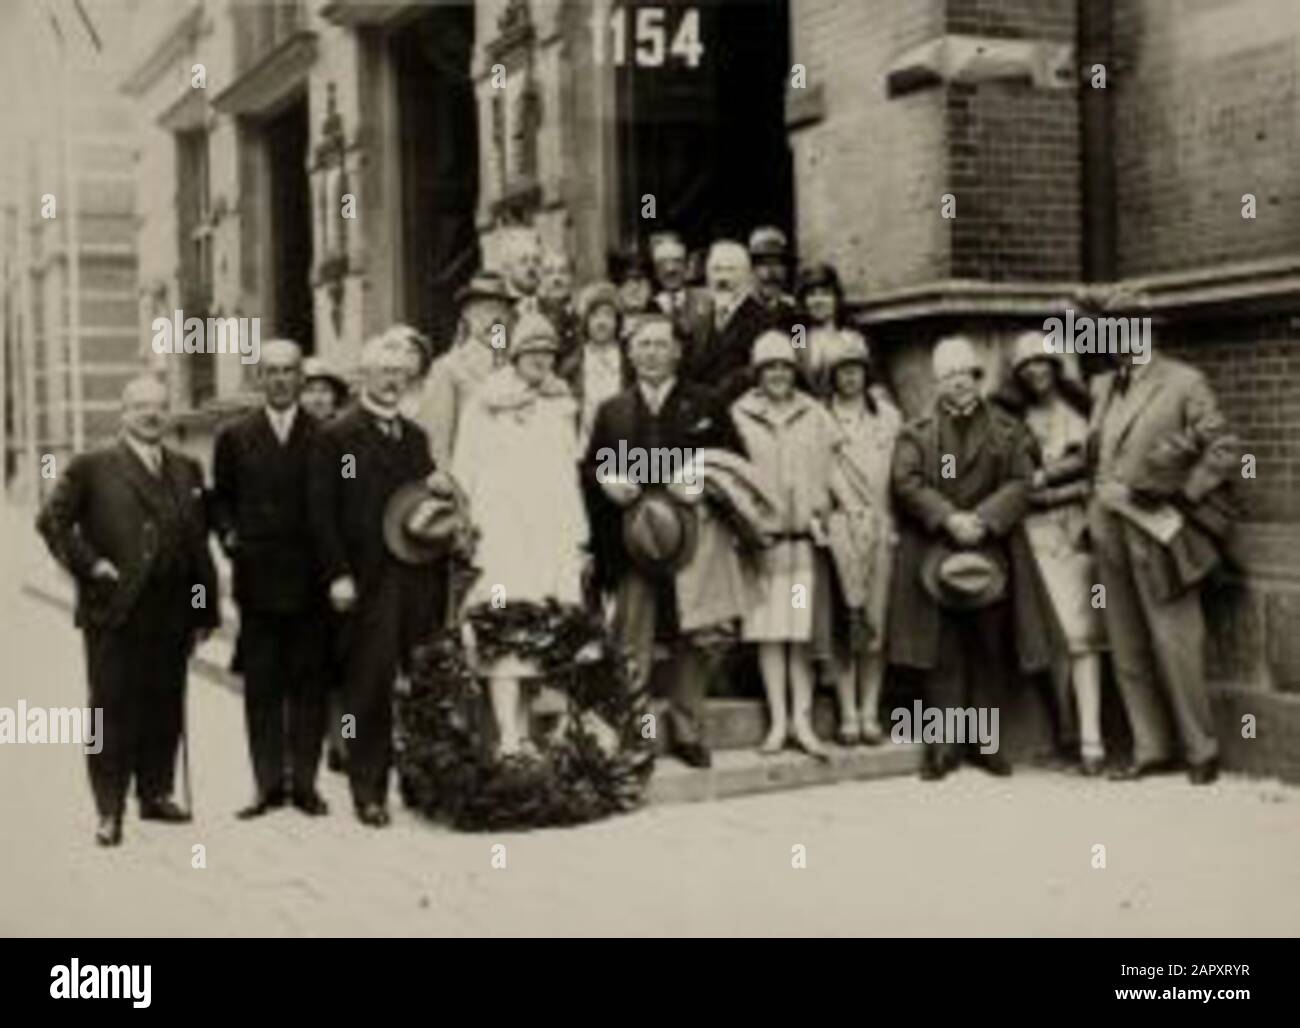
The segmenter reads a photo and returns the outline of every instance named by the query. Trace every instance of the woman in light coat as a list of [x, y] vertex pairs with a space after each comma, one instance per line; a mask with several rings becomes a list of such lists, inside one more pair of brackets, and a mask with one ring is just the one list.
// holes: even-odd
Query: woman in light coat
[[1091, 777], [1104, 769], [1104, 747], [1101, 732], [1101, 654], [1107, 643], [1102, 611], [1092, 605], [1092, 585], [1098, 580], [1094, 559], [1087, 542], [1087, 501], [1090, 491], [1086, 453], [1088, 426], [1085, 392], [1063, 376], [1061, 356], [1047, 351], [1041, 331], [1027, 331], [1016, 339], [1012, 362], [1012, 384], [1021, 401], [1015, 403], [1037, 445], [1039, 465], [1032, 480], [1031, 510], [1023, 522], [1029, 545], [1044, 586], [1065, 652], [1055, 664], [1057, 676], [1072, 687], [1080, 726], [1080, 772]]
[[846, 745], [880, 743], [879, 700], [885, 668], [884, 645], [885, 617], [896, 539], [891, 509], [891, 460], [902, 417], [883, 389], [871, 382], [869, 349], [863, 336], [854, 330], [841, 330], [837, 341], [826, 353], [825, 369], [830, 392], [828, 408], [842, 434], [842, 444], [837, 450], [832, 485], [836, 506], [828, 526], [843, 604], [836, 607], [841, 618], [836, 635], [836, 688], [840, 718], [839, 741]]
[[825, 519], [831, 504], [830, 479], [839, 432], [823, 405], [795, 387], [799, 369], [789, 335], [767, 331], [754, 342], [751, 364], [758, 383], [733, 403], [730, 414], [746, 450], [779, 510], [776, 537], [763, 555], [761, 600], [742, 620], [743, 639], [756, 643], [771, 719], [770, 732], [760, 751], [768, 754], [782, 750], [792, 730], [795, 743], [809, 754], [825, 760], [829, 755], [813, 730], [811, 717], [814, 683], [813, 661], [830, 656], [829, 578], [825, 555]]
[[[470, 518], [479, 534], [474, 564], [481, 572], [464, 599], [464, 606], [553, 599], [578, 606], [588, 528], [579, 490], [576, 442], [576, 408], [568, 388], [552, 371], [559, 342], [555, 330], [542, 315], [526, 314], [516, 324], [510, 346], [510, 364], [489, 375], [465, 412], [451, 472], [467, 497]], [[520, 680], [535, 670], [511, 655], [480, 671], [489, 679], [489, 695], [499, 734], [499, 754], [512, 755], [527, 747], [527, 713], [521, 697]]]

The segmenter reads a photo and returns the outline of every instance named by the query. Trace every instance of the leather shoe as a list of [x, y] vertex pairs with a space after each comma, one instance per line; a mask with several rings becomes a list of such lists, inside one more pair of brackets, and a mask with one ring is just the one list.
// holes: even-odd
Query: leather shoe
[[371, 827], [386, 827], [390, 822], [389, 813], [380, 803], [369, 803], [357, 808], [357, 816], [361, 823]]
[[1188, 770], [1188, 778], [1193, 785], [1204, 785], [1213, 783], [1218, 778], [1219, 768], [1217, 759], [1212, 758], [1204, 762], [1191, 765]]
[[1162, 760], [1139, 763], [1130, 762], [1112, 769], [1108, 776], [1111, 781], [1133, 781], [1150, 775], [1168, 771], [1172, 769], [1172, 761]]
[[976, 754], [970, 758], [970, 763], [995, 776], [1002, 777], [1010, 777], [1013, 772], [1012, 766], [1005, 756], [996, 753], [984, 754]]
[[712, 763], [710, 751], [703, 745], [697, 742], [679, 744], [675, 750], [675, 755], [690, 767], [701, 769], [711, 768]]
[[112, 847], [120, 845], [122, 841], [122, 830], [121, 817], [100, 817], [95, 834], [95, 840], [98, 845], [104, 847]]
[[176, 824], [189, 823], [192, 819], [190, 813], [182, 808], [169, 798], [161, 798], [146, 801], [142, 800], [140, 804], [140, 820], [150, 820]]
[[940, 781], [950, 772], [956, 768], [951, 760], [941, 757], [931, 757], [927, 756], [923, 760], [920, 776], [922, 781]]
[[283, 794], [278, 792], [261, 796], [251, 804], [238, 811], [236, 815], [240, 820], [247, 820], [262, 816], [274, 809], [283, 807], [285, 801]]
[[292, 802], [297, 809], [310, 816], [322, 816], [328, 814], [328, 805], [320, 795], [315, 790], [308, 792], [301, 792], [295, 793]]
[[1080, 776], [1087, 777], [1097, 777], [1103, 774], [1106, 769], [1105, 761], [1103, 757], [1083, 757], [1077, 767], [1077, 772]]

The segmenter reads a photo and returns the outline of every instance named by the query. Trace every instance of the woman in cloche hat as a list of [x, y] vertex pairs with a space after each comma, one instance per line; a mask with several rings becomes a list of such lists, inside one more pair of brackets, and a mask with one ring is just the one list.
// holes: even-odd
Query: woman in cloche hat
[[[522, 314], [512, 332], [509, 364], [490, 374], [469, 402], [453, 458], [452, 475], [466, 496], [469, 516], [479, 534], [474, 563], [481, 573], [465, 597], [464, 606], [554, 600], [579, 605], [587, 528], [579, 490], [576, 441], [576, 409], [568, 387], [553, 373], [558, 341], [555, 329], [543, 315]], [[518, 657], [508, 656], [479, 671], [488, 679], [491, 704], [498, 731], [498, 753], [509, 757], [531, 749], [528, 739], [528, 710], [521, 691], [521, 680], [537, 672]]]
[[1060, 693], [1073, 694], [1079, 720], [1081, 774], [1093, 777], [1103, 771], [1105, 755], [1101, 732], [1101, 652], [1107, 647], [1102, 611], [1093, 606], [1091, 590], [1098, 577], [1086, 536], [1089, 485], [1086, 452], [1088, 425], [1086, 392], [1064, 374], [1062, 357], [1045, 346], [1043, 332], [1030, 330], [1016, 338], [1012, 357], [1010, 389], [999, 396], [1004, 406], [1020, 414], [1036, 442], [1040, 463], [1034, 474], [1030, 512], [1024, 520], [1026, 534], [1066, 650], [1054, 664], [1057, 679], [1064, 682]]
[[796, 386], [798, 371], [791, 336], [774, 330], [760, 334], [752, 349], [751, 363], [756, 383], [731, 406], [731, 416], [753, 464], [765, 480], [778, 509], [775, 539], [762, 556], [762, 600], [743, 618], [743, 639], [758, 644], [758, 657], [771, 717], [770, 732], [760, 751], [773, 754], [783, 749], [792, 730], [794, 742], [809, 754], [825, 760], [829, 755], [813, 730], [811, 716], [814, 682], [813, 660], [830, 658], [829, 570], [825, 558], [825, 518], [831, 505], [830, 476], [840, 432], [823, 406]]
[[829, 520], [831, 550], [837, 569], [842, 603], [835, 605], [841, 630], [836, 632], [837, 693], [840, 717], [839, 742], [850, 746], [862, 741], [875, 745], [882, 737], [877, 714], [885, 665], [883, 649], [885, 617], [896, 538], [891, 509], [891, 456], [903, 418], [882, 390], [871, 386], [869, 346], [859, 332], [840, 329], [825, 354], [825, 372], [830, 391], [827, 406], [843, 435], [843, 444], [837, 451], [833, 485], [837, 508]]

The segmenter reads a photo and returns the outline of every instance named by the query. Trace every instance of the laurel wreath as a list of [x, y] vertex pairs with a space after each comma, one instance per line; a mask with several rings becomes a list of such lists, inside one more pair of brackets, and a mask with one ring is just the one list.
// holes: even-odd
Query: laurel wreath
[[[627, 658], [600, 620], [580, 607], [550, 602], [513, 602], [500, 610], [483, 603], [465, 610], [460, 624], [443, 630], [415, 653], [409, 689], [397, 696], [396, 760], [401, 794], [406, 805], [422, 815], [470, 832], [578, 824], [638, 807], [653, 767], [653, 741], [643, 737], [642, 720], [647, 708], [646, 692], [633, 689]], [[492, 743], [492, 718], [483, 680], [471, 669], [510, 654], [534, 663], [540, 672], [532, 687], [544, 682], [563, 691], [566, 710], [560, 717], [561, 729], [534, 739], [536, 756], [495, 758]], [[616, 733], [618, 747], [612, 753], [591, 730], [592, 714]]]

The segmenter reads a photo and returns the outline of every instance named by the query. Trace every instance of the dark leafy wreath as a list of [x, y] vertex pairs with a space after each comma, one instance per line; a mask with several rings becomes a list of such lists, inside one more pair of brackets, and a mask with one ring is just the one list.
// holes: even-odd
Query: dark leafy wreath
[[[482, 680], [473, 674], [461, 626], [447, 628], [415, 653], [409, 691], [398, 695], [396, 763], [402, 797], [407, 806], [432, 819], [442, 820], [461, 830], [494, 830], [577, 824], [639, 806], [653, 766], [653, 741], [643, 738], [642, 718], [648, 706], [645, 692], [632, 689], [627, 659], [602, 623], [582, 608], [552, 602], [513, 602], [498, 610], [482, 603], [465, 611], [462, 621], [472, 627], [477, 658], [487, 663], [509, 653], [536, 663], [540, 679], [562, 690], [567, 708], [563, 731], [538, 741], [537, 757], [495, 759], [492, 744], [492, 719]], [[588, 712], [599, 716], [617, 735], [618, 749], [609, 753], [589, 729]]]

